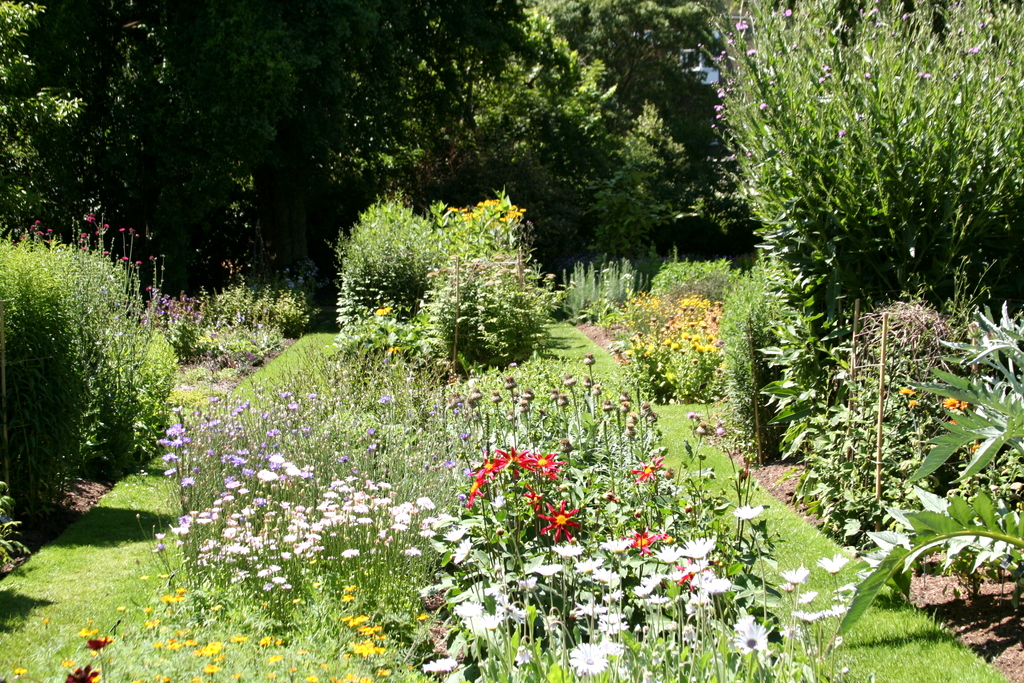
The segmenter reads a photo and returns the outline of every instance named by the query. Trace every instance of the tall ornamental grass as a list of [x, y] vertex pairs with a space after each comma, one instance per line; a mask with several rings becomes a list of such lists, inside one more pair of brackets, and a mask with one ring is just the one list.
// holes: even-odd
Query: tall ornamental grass
[[165, 424], [164, 402], [171, 389], [177, 361], [171, 348], [158, 333], [140, 323], [143, 304], [135, 264], [111, 260], [98, 252], [53, 241], [28, 239], [18, 242], [0, 240], [0, 298], [5, 302], [5, 318], [7, 390], [5, 419], [8, 433], [0, 465], [21, 513], [37, 514], [59, 498], [68, 480], [77, 476], [114, 477], [152, 457], [153, 442]]
[[874, 2], [852, 15], [830, 0], [814, 0], [790, 10], [766, 1], [752, 5], [752, 18], [730, 25], [736, 78], [721, 92], [727, 121], [747, 185], [751, 208], [764, 224], [765, 248], [788, 269], [788, 294], [801, 303], [813, 300], [812, 310], [834, 319], [844, 298], [849, 312], [856, 297], [871, 305], [891, 301], [903, 293], [920, 296], [937, 305], [968, 304], [985, 290], [1019, 299], [1024, 289], [1020, 251], [1024, 242], [1024, 165], [1024, 112], [1018, 104], [1024, 69], [1017, 50], [1024, 40], [1024, 24], [1019, 6], [967, 0], [944, 7], [927, 3], [908, 13], [906, 3]]

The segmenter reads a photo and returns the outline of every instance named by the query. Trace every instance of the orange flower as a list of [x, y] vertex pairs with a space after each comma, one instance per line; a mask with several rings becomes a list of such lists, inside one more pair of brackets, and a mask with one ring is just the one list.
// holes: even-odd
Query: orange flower
[[912, 389], [904, 387], [904, 388], [899, 389], [899, 394], [904, 395], [911, 396], [916, 394], [916, 391]]
[[966, 410], [970, 407], [966, 401], [962, 401], [954, 398], [945, 398], [942, 403], [943, 407], [949, 410]]

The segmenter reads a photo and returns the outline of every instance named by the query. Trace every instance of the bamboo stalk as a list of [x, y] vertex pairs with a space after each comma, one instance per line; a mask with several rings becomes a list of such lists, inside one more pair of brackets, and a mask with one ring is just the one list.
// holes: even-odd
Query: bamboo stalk
[[[889, 313], [883, 313], [879, 371], [877, 423], [876, 435], [875, 486], [875, 503], [880, 505], [882, 488], [882, 462], [883, 428], [885, 389], [885, 375], [887, 340], [889, 325]], [[876, 521], [876, 532], [881, 531], [881, 521]]]

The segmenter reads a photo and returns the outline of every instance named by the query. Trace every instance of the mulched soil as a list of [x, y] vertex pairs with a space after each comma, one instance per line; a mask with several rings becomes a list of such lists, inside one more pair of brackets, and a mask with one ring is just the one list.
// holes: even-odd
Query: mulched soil
[[[1019, 611], [1014, 608], [1011, 601], [1013, 586], [1010, 582], [984, 581], [977, 596], [972, 599], [956, 577], [921, 573], [913, 578], [911, 586], [911, 602], [931, 614], [964, 644], [972, 649], [1011, 681], [1024, 683], [1024, 622]], [[750, 467], [751, 474], [766, 491], [804, 516], [809, 523], [817, 526], [818, 520], [792, 501], [804, 467], [790, 463], [770, 463], [760, 467]], [[606, 350], [615, 337], [611, 331], [593, 326], [577, 326], [580, 331]]]
[[0, 580], [31, 557], [30, 556], [47, 544], [59, 537], [67, 527], [91, 509], [113, 486], [108, 483], [84, 480], [76, 480], [64, 497], [60, 506], [44, 517], [36, 519], [23, 520], [12, 539], [24, 544], [30, 553], [18, 556], [10, 562], [0, 566]]

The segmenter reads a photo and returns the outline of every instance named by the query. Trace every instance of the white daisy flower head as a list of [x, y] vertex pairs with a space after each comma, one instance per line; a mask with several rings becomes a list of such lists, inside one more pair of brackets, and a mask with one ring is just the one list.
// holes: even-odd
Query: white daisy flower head
[[847, 564], [849, 559], [839, 554], [837, 554], [831, 558], [823, 558], [819, 560], [817, 564], [829, 573], [834, 574], [838, 573]]
[[594, 558], [596, 559], [581, 561], [575, 565], [575, 571], [580, 574], [586, 574], [600, 568], [603, 564], [604, 560], [601, 558]]
[[731, 580], [724, 578], [720, 578], [710, 574], [701, 574], [694, 578], [693, 584], [699, 589], [705, 591], [709, 594], [719, 594], [731, 590], [732, 586]]
[[426, 663], [422, 666], [423, 673], [444, 673], [452, 671], [458, 666], [458, 662], [454, 658], [446, 657]]
[[765, 509], [763, 505], [753, 506], [746, 505], [738, 508], [733, 513], [736, 518], [746, 521], [752, 520], [758, 517]]
[[733, 640], [734, 647], [743, 654], [750, 654], [756, 651], [766, 651], [768, 646], [768, 631], [750, 615], [739, 620], [735, 626], [736, 633]]
[[623, 631], [628, 630], [629, 626], [624, 617], [618, 613], [609, 613], [599, 617], [598, 629], [602, 632], [609, 635], [614, 635]]
[[599, 547], [604, 550], [614, 553], [618, 553], [623, 552], [633, 545], [633, 539], [619, 539], [617, 540], [610, 540], [601, 543]]
[[460, 541], [467, 532], [466, 528], [462, 527], [455, 527], [446, 533], [443, 537], [445, 541], [453, 543]]
[[592, 602], [585, 605], [583, 604], [577, 604], [575, 609], [573, 611], [576, 616], [588, 616], [592, 617], [607, 614], [608, 608], [598, 603]]
[[714, 548], [716, 543], [716, 539], [713, 538], [709, 539], [699, 539], [688, 541], [681, 550], [681, 556], [697, 560], [704, 559]]
[[568, 558], [572, 557], [573, 558], [583, 555], [584, 549], [581, 545], [560, 545], [552, 548], [555, 553], [562, 557]]
[[810, 571], [806, 568], [800, 565], [799, 569], [781, 572], [780, 575], [786, 582], [796, 585], [805, 583], [809, 577]]
[[807, 591], [799, 596], [797, 600], [798, 604], [808, 604], [814, 601], [814, 599], [818, 596], [818, 592], [814, 591]]
[[472, 601], [458, 603], [453, 609], [455, 614], [465, 619], [469, 619], [479, 617], [484, 614], [484, 606], [480, 603]]
[[456, 564], [461, 564], [469, 555], [473, 547], [471, 539], [462, 540], [453, 556], [452, 561]]
[[600, 645], [585, 643], [580, 643], [570, 651], [570, 658], [569, 662], [578, 676], [595, 675], [603, 673], [608, 667], [609, 663], [606, 654]]
[[594, 570], [592, 575], [594, 580], [604, 583], [611, 583], [617, 576], [614, 571], [602, 568]]
[[496, 630], [504, 620], [503, 615], [496, 615], [486, 614], [480, 617], [480, 622], [484, 629], [489, 630]]
[[668, 564], [676, 564], [681, 558], [685, 557], [683, 549], [676, 545], [672, 545], [660, 549], [654, 553], [654, 557], [661, 562]]

